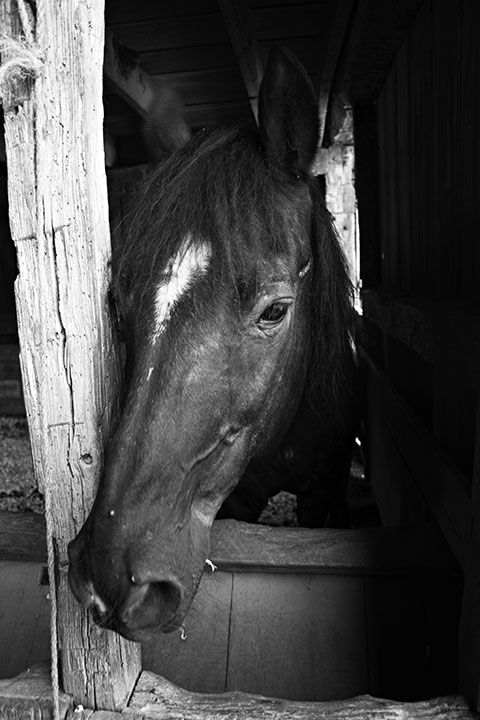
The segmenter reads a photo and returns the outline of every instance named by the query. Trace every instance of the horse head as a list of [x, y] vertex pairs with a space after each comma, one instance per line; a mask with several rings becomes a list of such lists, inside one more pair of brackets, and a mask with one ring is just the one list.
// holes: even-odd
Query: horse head
[[[310, 172], [318, 141], [317, 107], [310, 81], [296, 60], [279, 49], [270, 54], [259, 97], [259, 129], [247, 127], [199, 133], [152, 170], [132, 219], [129, 239], [114, 255], [114, 294], [124, 320], [127, 349], [127, 391], [121, 419], [106, 453], [105, 469], [91, 513], [77, 537], [70, 543], [70, 585], [77, 598], [91, 610], [98, 622], [138, 641], [156, 631], [168, 632], [180, 626], [195, 594], [209, 551], [209, 532], [217, 512], [240, 479], [250, 461], [269, 452], [286, 433], [302, 398], [312, 353], [312, 304], [317, 303], [315, 312], [327, 315], [318, 287], [331, 294], [332, 272], [315, 284], [313, 277], [329, 253], [335, 252], [329, 220]], [[327, 336], [323, 345], [330, 347], [336, 340]]]

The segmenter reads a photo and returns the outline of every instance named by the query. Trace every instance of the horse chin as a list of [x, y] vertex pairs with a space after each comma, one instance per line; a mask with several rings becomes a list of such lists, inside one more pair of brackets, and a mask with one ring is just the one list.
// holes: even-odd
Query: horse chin
[[[173, 623], [163, 626], [152, 626], [144, 628], [132, 628], [125, 624], [118, 622], [111, 625], [106, 628], [109, 629], [119, 634], [127, 640], [135, 642], [146, 642], [162, 634], [166, 634], [181, 630], [183, 624], [179, 623]], [[102, 627], [106, 626], [98, 623]]]
[[91, 619], [100, 629], [113, 631], [130, 641], [139, 642], [148, 641], [161, 634], [166, 634], [181, 630], [183, 625], [183, 620], [179, 618], [174, 618], [166, 622], [155, 622], [155, 624], [144, 626], [140, 624], [136, 627], [135, 616], [126, 622], [121, 621], [114, 613], [100, 611], [96, 605], [89, 608]]

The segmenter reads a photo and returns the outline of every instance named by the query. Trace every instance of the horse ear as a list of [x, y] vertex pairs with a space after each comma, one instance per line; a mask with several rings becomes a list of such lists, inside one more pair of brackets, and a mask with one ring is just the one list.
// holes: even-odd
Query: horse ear
[[299, 176], [309, 171], [316, 153], [319, 135], [318, 107], [312, 84], [304, 68], [291, 53], [277, 46], [271, 50], [259, 94], [259, 126], [261, 141], [269, 163]]
[[181, 111], [179, 98], [173, 90], [166, 86], [159, 86], [144, 121], [143, 128], [143, 134], [148, 153], [154, 160], [163, 160], [167, 156], [184, 145], [191, 138], [191, 131], [184, 119]]

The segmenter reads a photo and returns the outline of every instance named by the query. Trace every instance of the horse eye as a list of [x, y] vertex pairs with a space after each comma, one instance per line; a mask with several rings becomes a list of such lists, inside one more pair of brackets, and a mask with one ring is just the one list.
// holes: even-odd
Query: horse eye
[[286, 315], [288, 308], [288, 304], [281, 302], [274, 302], [266, 308], [259, 318], [259, 323], [264, 323], [270, 325], [277, 325], [283, 320]]

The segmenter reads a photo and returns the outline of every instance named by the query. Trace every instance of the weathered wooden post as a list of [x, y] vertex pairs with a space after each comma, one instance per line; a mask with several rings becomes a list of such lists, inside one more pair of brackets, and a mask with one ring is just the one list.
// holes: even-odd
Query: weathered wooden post
[[[126, 704], [140, 671], [140, 648], [109, 632], [99, 630], [73, 598], [67, 584], [67, 544], [82, 526], [92, 502], [103, 463], [103, 448], [116, 416], [119, 385], [118, 354], [108, 311], [110, 241], [103, 145], [102, 69], [104, 36], [104, 3], [99, 0], [37, 0], [35, 19], [24, 0], [0, 0], [0, 26], [8, 35], [3, 45], [2, 62], [18, 59], [36, 74], [13, 83], [2, 77], [11, 230], [17, 251], [19, 275], [15, 283], [23, 381], [36, 475], [46, 497], [49, 557], [53, 598], [58, 609], [56, 626], [61, 664], [63, 690], [73, 696], [74, 703], [94, 709], [120, 709]], [[21, 35], [24, 44], [15, 43]]]

